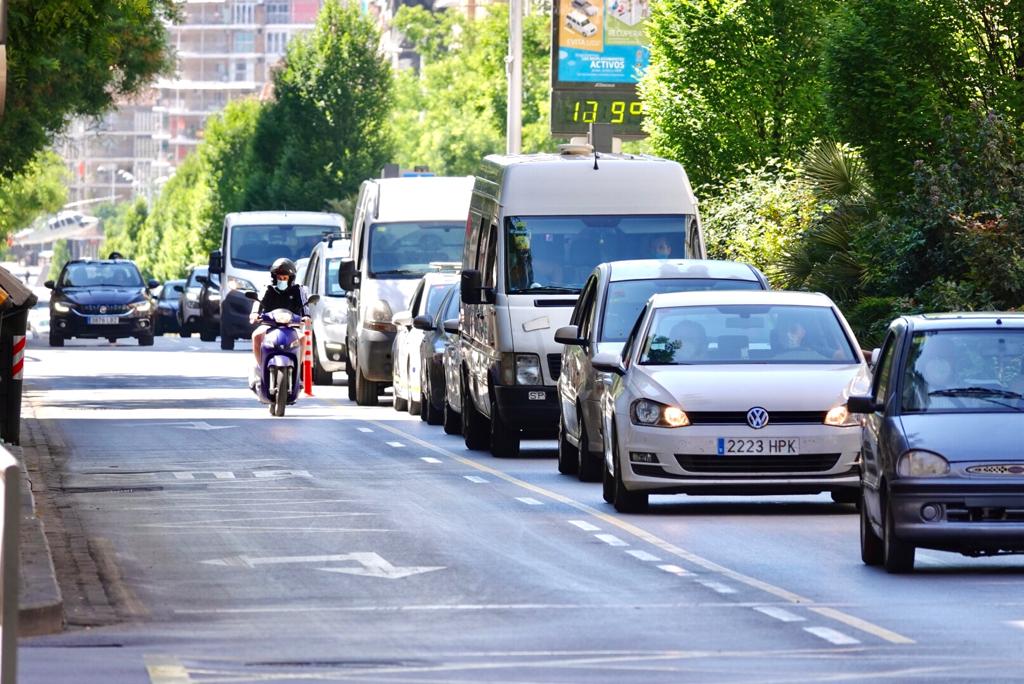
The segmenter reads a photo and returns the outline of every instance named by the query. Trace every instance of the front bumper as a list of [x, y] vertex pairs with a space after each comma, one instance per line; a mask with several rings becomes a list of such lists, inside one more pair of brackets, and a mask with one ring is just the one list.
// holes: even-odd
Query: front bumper
[[[860, 427], [841, 428], [815, 424], [775, 425], [759, 430], [733, 425], [706, 425], [670, 428], [636, 426], [628, 423], [619, 425], [619, 453], [623, 480], [628, 490], [668, 493], [701, 494], [809, 494], [846, 489], [855, 490], [860, 486]], [[799, 454], [791, 456], [754, 454], [746, 455], [719, 455], [719, 439], [756, 439], [799, 440]], [[657, 463], [642, 462], [652, 456], [634, 457], [638, 454], [652, 454]]]
[[141, 316], [128, 313], [115, 315], [117, 322], [109, 324], [95, 324], [89, 322], [90, 316], [73, 311], [62, 315], [54, 315], [51, 319], [51, 332], [60, 334], [63, 338], [84, 338], [93, 339], [137, 337], [154, 334], [154, 324], [155, 318], [153, 314]]
[[225, 336], [240, 339], [250, 338], [256, 326], [248, 321], [253, 308], [253, 301], [245, 297], [243, 292], [236, 290], [227, 290], [227, 294], [222, 297], [220, 304], [220, 333]]
[[[968, 554], [983, 554], [1003, 552], [1024, 552], [1024, 477], [969, 478], [923, 478], [894, 480], [889, 485], [888, 503], [892, 511], [896, 536], [901, 540], [918, 546]], [[938, 513], [928, 512], [928, 506]]]
[[499, 414], [506, 425], [512, 429], [521, 431], [524, 435], [539, 438], [554, 438], [557, 434], [559, 411], [557, 387], [540, 385], [526, 386], [507, 386], [495, 385], [493, 390]]

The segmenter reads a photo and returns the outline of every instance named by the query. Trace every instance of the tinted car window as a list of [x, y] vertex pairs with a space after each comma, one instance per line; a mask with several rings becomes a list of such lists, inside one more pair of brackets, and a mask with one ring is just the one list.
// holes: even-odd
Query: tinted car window
[[144, 287], [144, 283], [136, 267], [129, 263], [72, 263], [67, 265], [62, 275], [60, 283], [60, 287], [98, 287], [102, 286], [119, 287]]
[[426, 309], [425, 314], [431, 318], [435, 316], [445, 295], [449, 291], [450, 285], [436, 285], [429, 288], [427, 295]]
[[638, 362], [643, 365], [733, 364], [755, 363], [780, 364], [812, 364], [857, 363], [858, 359], [837, 318], [831, 307], [779, 305], [724, 305], [712, 306], [665, 307], [656, 310]]
[[752, 281], [713, 279], [687, 279], [676, 278], [623, 281], [609, 283], [599, 341], [608, 341], [621, 342], [625, 339], [644, 304], [653, 294], [689, 291], [714, 290], [762, 290], [760, 283]]
[[1024, 330], [954, 330], [914, 333], [903, 372], [902, 409], [904, 413], [952, 412], [995, 412], [1024, 410]]

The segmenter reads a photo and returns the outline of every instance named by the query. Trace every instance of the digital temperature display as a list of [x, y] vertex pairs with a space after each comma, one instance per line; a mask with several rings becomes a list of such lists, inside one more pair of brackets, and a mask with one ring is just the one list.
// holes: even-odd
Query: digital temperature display
[[553, 89], [551, 96], [551, 126], [552, 134], [557, 136], [586, 135], [591, 123], [611, 124], [614, 136], [625, 138], [643, 137], [645, 134], [642, 128], [644, 109], [642, 102], [632, 93], [620, 91], [571, 90]]

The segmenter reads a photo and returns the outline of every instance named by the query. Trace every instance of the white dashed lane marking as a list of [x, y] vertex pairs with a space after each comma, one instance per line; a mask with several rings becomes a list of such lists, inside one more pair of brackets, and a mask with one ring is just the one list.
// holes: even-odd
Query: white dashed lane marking
[[527, 505], [535, 506], [539, 506], [543, 505], [541, 501], [530, 497], [516, 497], [516, 500]]
[[600, 530], [600, 528], [586, 521], [582, 520], [569, 520], [569, 524], [573, 525], [584, 531], [596, 531]]
[[736, 593], [736, 590], [729, 586], [722, 583], [711, 580], [699, 579], [696, 582], [718, 593], [723, 594], [729, 594]]
[[835, 645], [848, 645], [859, 644], [860, 641], [839, 631], [826, 627], [805, 627], [804, 630]]
[[476, 483], [485, 483], [490, 482], [484, 478], [477, 476], [471, 475], [467, 475], [463, 477], [471, 482]]
[[358, 427], [357, 430], [364, 433], [372, 433], [373, 431], [372, 429], [364, 427]]
[[691, 574], [686, 570], [678, 565], [670, 564], [664, 564], [657, 567], [664, 571], [672, 574], [681, 575], [686, 575]]
[[641, 561], [650, 562], [654, 562], [661, 561], [661, 558], [642, 550], [629, 550], [625, 552]]
[[757, 611], [783, 622], [794, 622], [803, 621], [806, 619], [785, 609], [773, 606], [760, 606], [753, 609]]
[[404, 443], [395, 441], [389, 441], [385, 443], [389, 445], [390, 446], [396, 448], [403, 448], [406, 446]]
[[431, 457], [421, 457], [420, 461], [421, 460], [427, 463], [434, 464], [440, 464], [441, 460]]
[[594, 536], [601, 541], [612, 546], [620, 547], [623, 546], [628, 546], [628, 543], [613, 535], [609, 534], [595, 534]]

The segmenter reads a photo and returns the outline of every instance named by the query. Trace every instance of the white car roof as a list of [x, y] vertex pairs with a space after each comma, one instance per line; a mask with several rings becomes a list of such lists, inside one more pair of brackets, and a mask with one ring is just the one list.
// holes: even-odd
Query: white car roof
[[340, 257], [342, 258], [350, 256], [351, 250], [351, 240], [346, 237], [341, 239], [337, 239], [330, 243], [327, 241], [323, 241], [314, 246], [314, 251], [321, 250], [323, 258], [333, 258]]
[[422, 221], [456, 221], [464, 223], [468, 214], [473, 185], [473, 176], [458, 177], [427, 176], [380, 179], [374, 181], [380, 186], [374, 221], [381, 222]]
[[718, 260], [678, 259], [672, 260], [652, 259], [616, 261], [610, 263], [610, 281], [615, 282], [632, 280], [659, 279], [730, 279], [757, 282], [758, 278], [751, 266], [741, 262]]
[[776, 291], [744, 290], [724, 291], [706, 291], [656, 294], [651, 297], [652, 306], [656, 308], [686, 306], [726, 305], [741, 304], [776, 305], [831, 307], [835, 305], [825, 294], [789, 291]]
[[445, 272], [439, 272], [435, 273], [427, 273], [422, 278], [424, 281], [426, 287], [429, 287], [440, 284], [452, 284], [458, 282], [460, 278], [459, 273]]
[[228, 222], [232, 225], [268, 225], [283, 224], [337, 226], [344, 226], [344, 219], [340, 214], [324, 212], [294, 211], [251, 211], [249, 212], [234, 212], [227, 215]]

